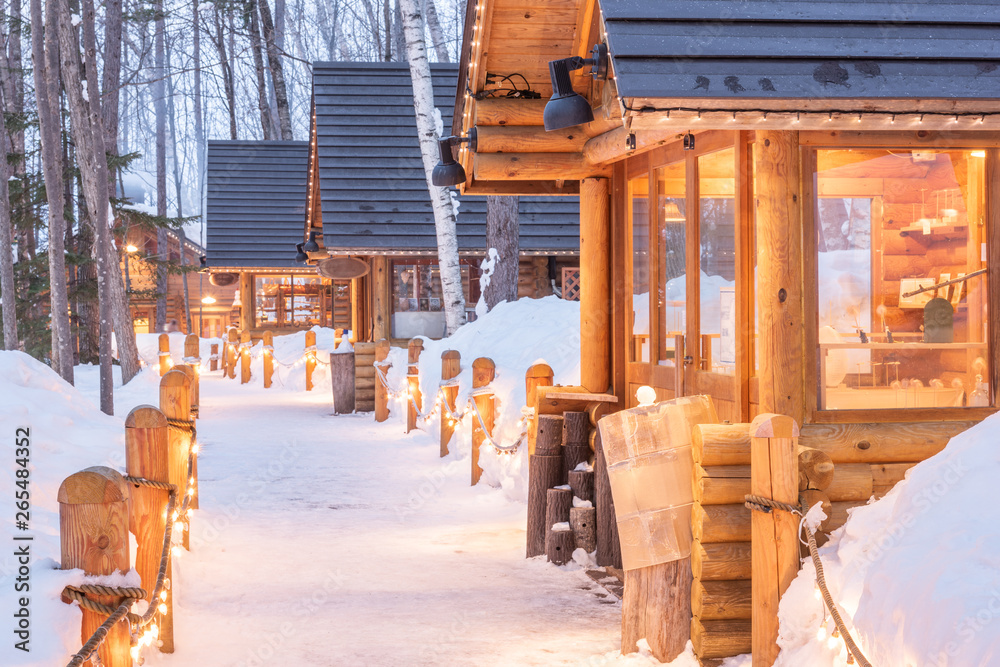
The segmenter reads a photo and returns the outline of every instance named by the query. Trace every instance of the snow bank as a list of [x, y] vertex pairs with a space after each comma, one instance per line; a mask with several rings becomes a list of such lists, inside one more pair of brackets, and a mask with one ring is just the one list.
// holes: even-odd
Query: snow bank
[[[30, 597], [31, 633], [30, 654], [17, 650], [11, 634], [0, 646], [0, 664], [25, 666], [63, 664], [80, 646], [80, 613], [77, 607], [64, 604], [58, 598], [65, 584], [81, 582], [81, 570], [60, 571], [59, 520], [57, 494], [59, 486], [66, 477], [87, 467], [102, 465], [119, 469], [124, 465], [124, 424], [121, 418], [104, 415], [98, 407], [44, 364], [23, 353], [5, 351], [0, 353], [0, 422], [4, 428], [7, 459], [2, 466], [0, 502], [5, 549], [0, 557], [0, 609], [11, 615], [18, 609], [18, 597]], [[15, 428], [30, 428], [30, 530], [16, 532], [13, 523], [15, 515], [16, 465], [14, 444]], [[19, 565], [14, 558], [14, 536], [34, 536], [30, 544], [31, 558], [30, 591], [15, 591]], [[13, 626], [12, 616], [6, 615], [8, 634]]]
[[[995, 415], [952, 440], [944, 451], [910, 470], [906, 479], [881, 500], [852, 511], [847, 523], [820, 552], [831, 592], [868, 659], [879, 667], [906, 666], [948, 667], [1000, 664], [1000, 507], [993, 495], [1000, 470], [997, 442], [1000, 437], [1000, 415]], [[832, 627], [814, 585], [814, 568], [808, 560], [782, 599], [779, 612], [781, 624], [779, 643], [782, 649], [776, 666], [842, 667], [847, 664], [842, 641], [830, 637]]]
[[[441, 382], [441, 354], [451, 349], [461, 352], [462, 366], [457, 404], [460, 411], [467, 402], [472, 383], [472, 361], [481, 356], [490, 357], [496, 364], [496, 380], [491, 384], [498, 399], [494, 436], [503, 446], [514, 444], [521, 431], [518, 424], [525, 401], [524, 373], [535, 363], [546, 363], [553, 368], [555, 384], [578, 385], [580, 381], [580, 316], [579, 303], [551, 296], [538, 299], [521, 299], [512, 303], [503, 303], [475, 321], [462, 327], [451, 337], [438, 341], [425, 339], [420, 366], [420, 384], [426, 411]], [[481, 448], [480, 464], [484, 470], [483, 482], [502, 488], [511, 499], [525, 500], [527, 489], [527, 447], [521, 447], [515, 455], [500, 455], [488, 444]], [[451, 457], [468, 458], [471, 451], [471, 421], [475, 417], [470, 413], [456, 430], [451, 446]], [[389, 356], [393, 366], [387, 375], [392, 389], [404, 388], [407, 362], [406, 349], [394, 348]], [[405, 403], [398, 401], [392, 404], [393, 419], [405, 420]], [[439, 418], [422, 428], [437, 430]]]

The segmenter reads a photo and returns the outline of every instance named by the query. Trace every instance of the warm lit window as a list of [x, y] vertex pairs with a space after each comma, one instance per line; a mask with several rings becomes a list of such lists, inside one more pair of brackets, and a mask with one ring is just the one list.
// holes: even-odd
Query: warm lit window
[[985, 151], [952, 151], [847, 149], [817, 151], [815, 218], [820, 409], [922, 408], [990, 405], [987, 311], [986, 254], [984, 224]]
[[659, 363], [669, 365], [675, 364], [675, 342], [678, 336], [684, 336], [686, 324], [686, 201], [685, 162], [679, 162], [656, 169], [657, 189], [657, 223], [659, 282], [658, 298], [660, 319], [660, 346]]
[[632, 293], [633, 307], [631, 360], [639, 362], [650, 362], [650, 260], [649, 237], [649, 185], [648, 174], [629, 180], [629, 214], [632, 243]]
[[255, 279], [255, 303], [256, 325], [260, 327], [301, 327], [306, 328], [323, 324], [325, 288], [320, 277], [293, 275], [284, 275], [262, 276], [258, 275]]
[[698, 157], [700, 268], [699, 320], [701, 339], [702, 370], [733, 374], [735, 372], [736, 354], [736, 336], [735, 291], [736, 259], [735, 150], [731, 148]]

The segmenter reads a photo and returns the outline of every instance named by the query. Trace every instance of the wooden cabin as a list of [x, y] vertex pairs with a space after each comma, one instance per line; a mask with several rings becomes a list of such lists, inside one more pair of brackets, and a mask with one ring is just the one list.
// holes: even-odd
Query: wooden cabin
[[[306, 241], [312, 232], [320, 248], [301, 270], [315, 272], [317, 262], [333, 257], [361, 259], [365, 273], [351, 281], [352, 327], [360, 340], [408, 339], [421, 334], [434, 338], [444, 335], [444, 317], [437, 263], [437, 242], [434, 221], [418, 140], [409, 69], [406, 63], [319, 62], [313, 65], [313, 100], [308, 163], [308, 202], [304, 228], [300, 217], [297, 239], [273, 244], [274, 251], [294, 256], [296, 243]], [[557, 293], [572, 299], [578, 270], [578, 203], [576, 198], [522, 197], [519, 202], [520, 258], [519, 297], [539, 297]], [[479, 266], [486, 252], [486, 197], [456, 196], [458, 241], [468, 315], [471, 320], [479, 297]], [[446, 127], [450, 127], [458, 70], [455, 64], [432, 64], [435, 101]]]
[[[620, 408], [634, 406], [637, 387], [651, 385], [660, 397], [710, 395], [721, 420], [744, 424], [763, 412], [792, 416], [804, 438], [834, 450], [843, 462], [913, 464], [941, 449], [950, 437], [996, 411], [1000, 309], [992, 307], [1000, 288], [1000, 114], [1000, 7], [970, 1], [899, 3], [634, 0], [555, 0], [536, 7], [509, 0], [470, 0], [452, 133], [478, 135], [478, 150], [456, 151], [468, 175], [462, 194], [580, 195], [582, 392], [615, 394]], [[554, 94], [549, 62], [572, 57], [590, 58], [596, 44], [607, 47], [608, 57], [592, 75], [590, 63], [569, 73], [572, 89], [590, 108], [593, 121], [545, 130], [546, 109]], [[723, 622], [742, 639], [708, 650], [704, 633], [694, 645], [700, 657], [716, 659], [749, 648], [749, 622], [730, 615]], [[532, 94], [512, 98], [501, 90], [515, 73]]]

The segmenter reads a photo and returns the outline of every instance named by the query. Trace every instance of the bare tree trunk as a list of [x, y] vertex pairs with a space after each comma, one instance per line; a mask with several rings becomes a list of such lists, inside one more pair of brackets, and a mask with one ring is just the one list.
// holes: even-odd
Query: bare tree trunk
[[392, 31], [393, 57], [390, 59], [396, 61], [402, 61], [406, 60], [406, 43], [403, 33], [401, 12], [399, 2], [399, 0], [396, 0], [394, 6], [394, 19], [392, 25]]
[[438, 62], [446, 63], [450, 62], [447, 46], [441, 24], [438, 17], [434, 0], [424, 0], [428, 26], [436, 54]]
[[385, 27], [385, 33], [384, 37], [385, 41], [385, 60], [388, 62], [394, 60], [392, 50], [393, 41], [392, 36], [392, 14], [390, 0], [383, 0], [383, 20]]
[[[9, 91], [4, 112], [16, 118], [17, 126], [10, 129], [11, 152], [17, 156], [11, 175], [16, 176], [21, 186], [12, 209], [12, 217], [26, 222], [31, 216], [29, 210], [31, 205], [26, 176], [25, 137], [24, 122], [25, 118], [24, 69], [22, 50], [22, 20], [21, 0], [14, 0], [10, 5], [9, 20], [11, 28], [8, 44], [7, 67], [6, 75], [10, 82]], [[23, 259], [33, 259], [36, 254], [37, 240], [35, 234], [34, 225], [21, 223], [13, 232], [18, 242], [18, 254]]]
[[[178, 147], [175, 117], [174, 92], [173, 79], [167, 79], [168, 91], [168, 114], [171, 138], [173, 175], [177, 200], [177, 217], [182, 219], [184, 215], [183, 208], [182, 187], [177, 146]], [[183, 309], [186, 325], [186, 333], [192, 333], [192, 327], [189, 298], [188, 276], [186, 272], [181, 273], [183, 292]], [[185, 233], [182, 226], [177, 232], [180, 251], [180, 264], [182, 271], [185, 264]], [[171, 69], [170, 51], [167, 51], [167, 68]]]
[[427, 58], [423, 21], [417, 0], [400, 0], [404, 33], [406, 40], [413, 91], [417, 127], [425, 173], [434, 212], [438, 247], [438, 257], [446, 323], [446, 334], [451, 336], [466, 320], [464, 291], [459, 261], [455, 211], [450, 190], [432, 185], [431, 176], [434, 167], [438, 160], [438, 130], [436, 126], [433, 88], [429, 62]]
[[[515, 196], [488, 196], [486, 223], [487, 261], [493, 261], [493, 270], [483, 291], [483, 297], [488, 309], [492, 310], [498, 303], [516, 301], [518, 297], [519, 257], [519, 198]], [[495, 258], [491, 255], [494, 248], [497, 253]]]
[[259, 9], [268, 56], [268, 63], [275, 92], [281, 137], [285, 142], [293, 139], [292, 133], [288, 98], [280, 54], [275, 39], [275, 30], [270, 8], [267, 0], [258, 0]]
[[[154, 5], [155, 20], [154, 25], [154, 80], [152, 84], [153, 105], [155, 118], [156, 204], [157, 216], [163, 218], [167, 216], [166, 151], [165, 33], [165, 18], [162, 0], [155, 0]], [[158, 262], [156, 272], [156, 303], [155, 314], [157, 331], [163, 331], [167, 318], [167, 296], [168, 280], [165, 262], [169, 260], [168, 245], [168, 236], [165, 228], [161, 226], [157, 231], [157, 248]]]
[[[41, 0], [31, 0], [30, 13], [33, 28], [32, 37], [33, 71], [41, 148], [41, 160], [46, 190], [48, 213], [48, 257], [50, 280], [50, 303], [53, 356], [53, 366], [65, 381], [74, 382], [74, 367], [71, 340], [65, 257], [65, 239], [66, 227], [63, 194], [63, 169], [61, 139], [61, 127], [52, 100], [59, 101], [59, 56], [57, 51], [46, 53], [43, 37], [43, 22]], [[49, 24], [48, 29], [56, 30], [56, 26]]]
[[238, 140], [235, 104], [235, 96], [233, 72], [228, 58], [222, 21], [219, 15], [219, 10], [217, 6], [214, 12], [214, 20], [216, 29], [215, 44], [218, 51], [229, 115], [230, 140]]
[[[16, 312], [16, 287], [14, 278], [12, 248], [13, 236], [11, 212], [8, 183], [13, 171], [9, 162], [4, 158], [0, 163], [0, 301], [2, 301], [2, 310], [4, 349], [11, 350], [19, 350], [19, 342]], [[12, 150], [3, 115], [0, 112], [0, 156], [6, 157]], [[7, 108], [4, 103], [0, 108]]]
[[[201, 205], [204, 182], [205, 166], [205, 138], [203, 126], [201, 76], [201, 53], [200, 42], [201, 26], [199, 12], [199, 0], [192, 0], [192, 13], [194, 26], [193, 45], [194, 126], [197, 158], [199, 205], [199, 217], [203, 213]], [[200, 240], [203, 246], [205, 241], [203, 238]]]
[[60, 51], [65, 90], [69, 99], [73, 135], [88, 211], [96, 229], [97, 247], [96, 256], [101, 330], [99, 340], [101, 410], [108, 414], [114, 414], [113, 381], [111, 361], [111, 304], [109, 258], [111, 254], [107, 251], [112, 241], [108, 223], [108, 174], [97, 82], [95, 17], [92, 0], [83, 0], [82, 20], [88, 81], [93, 82], [93, 90], [85, 93], [81, 76], [80, 46], [72, 24], [67, 0], [49, 0], [56, 4]]
[[264, 70], [258, 15], [256, 9], [250, 13], [249, 38], [254, 64], [257, 82], [257, 100], [264, 140], [271, 140], [273, 136], [273, 125], [268, 101]]

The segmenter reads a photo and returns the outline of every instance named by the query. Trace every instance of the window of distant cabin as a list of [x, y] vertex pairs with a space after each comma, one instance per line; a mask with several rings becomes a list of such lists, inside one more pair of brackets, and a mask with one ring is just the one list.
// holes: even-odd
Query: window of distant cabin
[[[393, 284], [392, 306], [393, 310], [393, 337], [407, 339], [422, 335], [432, 338], [444, 337], [445, 328], [444, 301], [439, 266], [430, 260], [408, 259], [392, 262]], [[470, 266], [464, 262], [460, 266], [464, 294], [467, 304], [474, 306], [475, 302], [470, 291]]]
[[985, 214], [985, 150], [832, 149], [816, 151], [814, 225], [816, 246], [818, 373], [818, 406], [821, 410], [946, 408], [992, 406], [988, 344]]
[[307, 328], [318, 325], [327, 326], [329, 307], [328, 288], [323, 285], [323, 278], [300, 275], [256, 275], [255, 280], [255, 322], [257, 328], [283, 328], [288, 327]]

